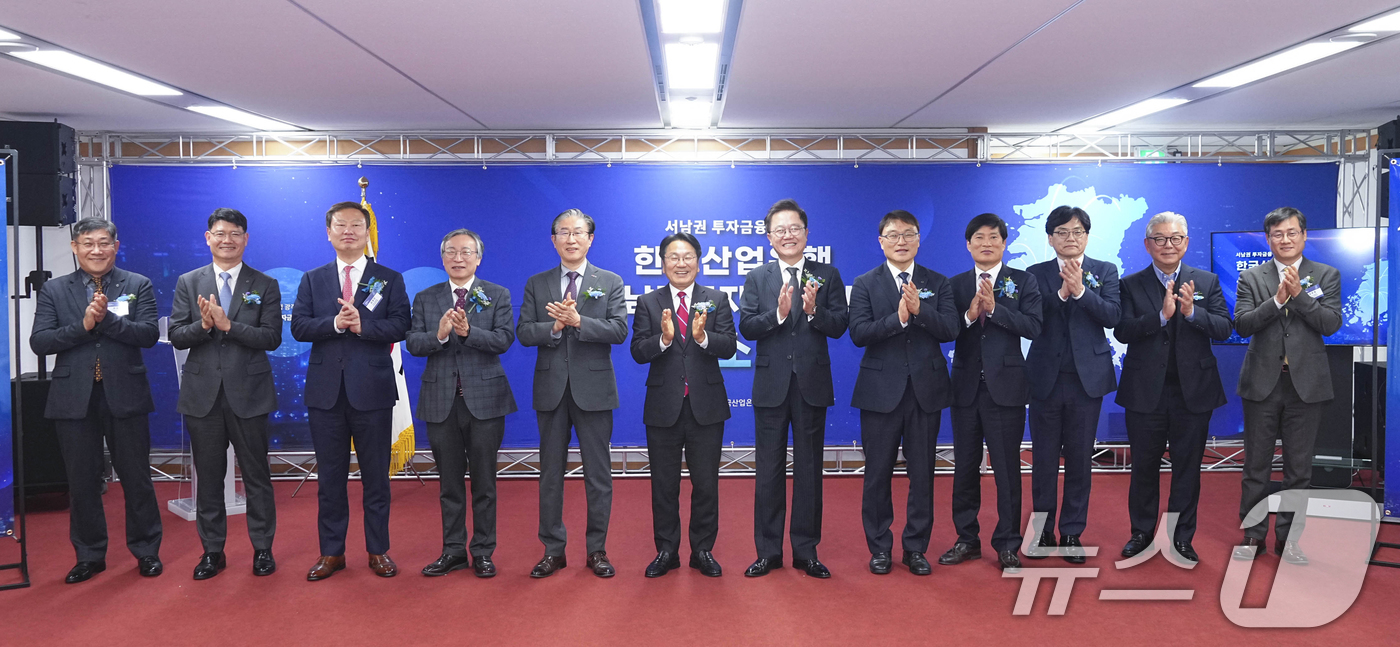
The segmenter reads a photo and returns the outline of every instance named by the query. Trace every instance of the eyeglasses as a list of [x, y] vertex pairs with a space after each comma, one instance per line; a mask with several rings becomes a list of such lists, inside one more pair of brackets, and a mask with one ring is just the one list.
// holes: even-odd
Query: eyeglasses
[[1066, 230], [1064, 229], [1058, 229], [1053, 232], [1056, 237], [1063, 241], [1070, 240], [1085, 238], [1087, 231], [1083, 229]]
[[784, 237], [790, 233], [795, 236], [799, 236], [805, 231], [806, 227], [804, 226], [795, 225], [790, 227], [779, 227], [768, 230], [773, 235], [780, 238]]
[[696, 262], [697, 256], [693, 254], [690, 254], [683, 256], [673, 254], [665, 257], [666, 262], [671, 265], [688, 264], [686, 265]]
[[1180, 235], [1168, 236], [1159, 236], [1149, 237], [1146, 239], [1153, 242], [1158, 247], [1164, 247], [1169, 243], [1174, 247], [1179, 246], [1189, 237]]
[[1289, 240], [1297, 240], [1302, 234], [1302, 232], [1298, 230], [1290, 230], [1286, 232], [1282, 231], [1276, 231], [1270, 234], [1270, 238], [1275, 241], [1282, 241], [1285, 237]]
[[332, 231], [342, 233], [348, 231], [359, 232], [364, 231], [368, 228], [366, 224], [363, 220], [348, 223], [340, 220], [334, 220], [331, 226]]
[[219, 241], [230, 240], [236, 241], [244, 238], [246, 232], [238, 231], [218, 231], [216, 232], [210, 232], [211, 237]]
[[112, 249], [115, 245], [115, 241], [106, 240], [98, 242], [87, 242], [79, 243], [78, 247], [85, 252], [90, 252], [95, 249], [99, 249], [105, 251]]
[[558, 231], [553, 234], [554, 237], [559, 240], [566, 240], [573, 238], [583, 239], [590, 235], [586, 230], [576, 230], [572, 231]]
[[442, 252], [442, 258], [456, 259], [458, 258], [468, 260], [478, 255], [477, 250], [467, 249], [460, 250], [452, 249], [447, 249]]
[[898, 233], [881, 235], [880, 238], [890, 243], [898, 243], [902, 241], [915, 242], [919, 240], [920, 236], [918, 232], [908, 232], [906, 233]]

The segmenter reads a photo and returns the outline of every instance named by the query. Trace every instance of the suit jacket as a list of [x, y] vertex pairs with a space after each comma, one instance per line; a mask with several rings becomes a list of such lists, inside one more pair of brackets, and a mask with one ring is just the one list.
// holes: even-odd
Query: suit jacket
[[[522, 346], [538, 347], [532, 398], [533, 409], [547, 412], [558, 407], [567, 384], [576, 404], [585, 411], [601, 411], [617, 409], [619, 401], [611, 354], [613, 345], [625, 343], [627, 337], [626, 302], [621, 276], [588, 263], [579, 281], [576, 309], [581, 319], [581, 327], [566, 326], [558, 339], [550, 334], [555, 320], [547, 314], [546, 304], [562, 301], [561, 270], [558, 265], [527, 280], [516, 333]], [[595, 287], [606, 295], [591, 299], [583, 293]]]
[[1026, 270], [1036, 278], [1038, 287], [1042, 290], [1042, 330], [1032, 343], [1026, 357], [1030, 381], [1031, 396], [1037, 399], [1048, 399], [1056, 382], [1065, 353], [1071, 353], [1081, 385], [1090, 397], [1100, 397], [1117, 389], [1117, 381], [1112, 361], [1111, 349], [1104, 329], [1117, 327], [1121, 314], [1118, 271], [1115, 265], [1084, 256], [1082, 262], [1082, 269], [1094, 275], [1096, 286], [1086, 280], [1084, 292], [1079, 299], [1071, 298], [1061, 301], [1058, 293], [1063, 284], [1057, 259], [1033, 265]]
[[1336, 268], [1303, 258], [1298, 267], [1300, 279], [1312, 278], [1311, 284], [1321, 288], [1322, 293], [1318, 299], [1308, 295], [1308, 288], [1278, 309], [1273, 299], [1281, 280], [1276, 263], [1272, 261], [1254, 266], [1242, 273], [1238, 282], [1235, 325], [1240, 336], [1250, 338], [1240, 375], [1237, 390], [1241, 398], [1254, 401], [1264, 400], [1273, 389], [1279, 377], [1284, 356], [1288, 358], [1291, 380], [1300, 398], [1307, 403], [1323, 402], [1334, 398], [1331, 372], [1322, 337], [1334, 334], [1341, 327], [1340, 274]]
[[[634, 360], [640, 364], [649, 363], [644, 410], [644, 425], [669, 428], [678, 421], [688, 380], [692, 412], [698, 424], [707, 425], [722, 422], [731, 416], [724, 380], [719, 367], [719, 359], [732, 359], [738, 346], [730, 302], [726, 293], [696, 284], [691, 303], [713, 302], [714, 310], [708, 313], [706, 327], [707, 347], [703, 348], [691, 338], [681, 342], [678, 315], [674, 312], [672, 291], [669, 284], [638, 298], [634, 318], [631, 350]], [[664, 352], [661, 347], [660, 338], [662, 332], [661, 313], [668, 308], [672, 310], [672, 322], [677, 336]], [[697, 313], [692, 311], [690, 319], [694, 321]]]
[[[190, 349], [183, 368], [177, 410], [182, 414], [201, 417], [212, 412], [221, 386], [234, 414], [243, 419], [268, 414], [278, 408], [271, 367], [266, 353], [281, 346], [283, 328], [280, 288], [276, 280], [252, 268], [245, 262], [232, 289], [232, 303], [224, 308], [231, 327], [226, 333], [215, 327], [204, 330], [197, 298], [220, 294], [216, 270], [212, 264], [181, 275], [177, 281], [168, 337], [175, 349]], [[256, 304], [242, 295], [256, 292]]]
[[[140, 349], [154, 347], [159, 337], [157, 307], [151, 283], [146, 277], [114, 267], [109, 273], [103, 288], [109, 300], [108, 313], [90, 332], [83, 327], [84, 313], [90, 301], [84, 281], [88, 276], [81, 269], [45, 283], [38, 294], [30, 342], [31, 349], [38, 356], [57, 355], [51, 375], [53, 379], [44, 414], [49, 419], [82, 419], [86, 417], [95, 377], [95, 365], [99, 357], [102, 361], [104, 393], [113, 417], [122, 418], [149, 413], [155, 410]], [[113, 311], [114, 302], [124, 295], [135, 295], [127, 316], [117, 316]]]
[[[959, 328], [953, 361], [954, 406], [970, 406], [974, 403], [983, 375], [993, 402], [1000, 406], [1026, 406], [1029, 398], [1029, 387], [1026, 372], [1026, 362], [1022, 352], [1021, 338], [1036, 340], [1042, 329], [1042, 300], [1038, 282], [1032, 274], [1003, 264], [993, 282], [1001, 293], [994, 296], [996, 307], [994, 313], [986, 317], [984, 325], [975, 321], [969, 326], [964, 325], [963, 319], [977, 290], [977, 271], [972, 269], [951, 278]], [[1014, 294], [1008, 295], [1000, 289], [1009, 278], [1015, 285]]]
[[778, 293], [789, 278], [774, 261], [754, 269], [746, 277], [740, 305], [739, 332], [757, 344], [752, 394], [754, 406], [779, 407], [786, 399], [795, 364], [801, 397], [811, 406], [828, 407], [835, 404], [827, 338], [837, 339], [846, 333], [847, 325], [847, 309], [845, 289], [838, 270], [833, 266], [808, 260], [804, 262], [804, 271], [824, 281], [816, 294], [816, 310], [810, 322], [802, 308], [802, 291], [794, 290], [791, 310], [785, 321], [779, 325], [777, 314]]
[[[391, 351], [394, 344], [404, 340], [411, 321], [411, 309], [404, 282], [399, 273], [370, 260], [363, 271], [353, 300], [361, 319], [361, 333], [336, 332], [334, 319], [340, 309], [341, 286], [335, 261], [305, 273], [299, 286], [292, 313], [291, 330], [295, 340], [312, 343], [305, 383], [305, 405], [326, 410], [335, 407], [343, 381], [349, 404], [356, 410], [369, 411], [393, 407], [398, 397]], [[372, 312], [363, 305], [369, 295], [364, 286], [374, 280], [385, 281], [381, 301]]]
[[444, 313], [455, 306], [456, 299], [451, 282], [443, 282], [424, 289], [414, 297], [412, 325], [405, 344], [411, 355], [428, 358], [422, 376], [416, 415], [427, 422], [440, 423], [448, 418], [455, 399], [459, 375], [464, 403], [471, 415], [478, 419], [498, 418], [518, 410], [499, 356], [514, 342], [514, 323], [509, 291], [502, 286], [482, 280], [478, 276], [471, 289], [481, 288], [491, 303], [478, 312], [469, 295], [465, 311], [470, 328], [467, 337], [459, 337], [455, 331], [449, 331], [447, 344], [438, 343], [438, 325]]
[[1195, 318], [1189, 322], [1178, 312], [1164, 327], [1160, 321], [1161, 306], [1166, 292], [1151, 266], [1124, 278], [1121, 283], [1123, 314], [1113, 336], [1128, 346], [1124, 359], [1120, 384], [1115, 401], [1126, 409], [1139, 412], [1151, 412], [1156, 409], [1164, 387], [1171, 340], [1175, 336], [1178, 377], [1189, 410], [1201, 414], [1227, 403], [1210, 340], [1223, 341], [1231, 335], [1232, 323], [1216, 274], [1181, 263], [1177, 283], [1192, 281], [1203, 298], [1195, 302]]
[[855, 280], [851, 296], [850, 315], [850, 337], [856, 346], [865, 348], [850, 405], [859, 409], [887, 413], [897, 408], [910, 379], [917, 402], [925, 412], [935, 412], [949, 406], [951, 393], [947, 365], [939, 344], [957, 338], [957, 322], [950, 284], [946, 277], [916, 263], [912, 268], [911, 280], [919, 289], [933, 293], [921, 299], [919, 313], [909, 318], [907, 327], [900, 325], [898, 307], [902, 295], [885, 262]]

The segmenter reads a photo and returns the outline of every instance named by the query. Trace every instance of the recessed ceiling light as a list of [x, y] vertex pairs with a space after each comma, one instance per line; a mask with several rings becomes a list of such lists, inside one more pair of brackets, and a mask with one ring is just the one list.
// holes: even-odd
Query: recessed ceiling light
[[1393, 31], [1400, 31], [1400, 10], [1353, 27], [1348, 30], [1354, 32]]
[[1341, 42], [1314, 42], [1290, 49], [1207, 79], [1194, 85], [1195, 88], [1232, 88], [1247, 84], [1340, 53], [1364, 43], [1354, 41]]
[[60, 50], [33, 50], [8, 52], [12, 56], [68, 74], [134, 94], [144, 96], [180, 96], [182, 92], [137, 76], [102, 63]]
[[251, 127], [261, 131], [278, 131], [301, 130], [289, 124], [225, 106], [189, 106], [189, 110], [217, 118]]
[[660, 11], [661, 32], [669, 34], [676, 33], [719, 33], [724, 29], [724, 0], [657, 0]]
[[0, 30], [0, 41], [6, 41], [19, 40], [20, 36], [11, 32], [3, 30]]
[[1082, 127], [1101, 129], [1110, 127], [1137, 119], [1153, 113], [1187, 103], [1190, 99], [1172, 98], [1152, 98], [1140, 102], [1090, 120], [1081, 125]]
[[719, 44], [703, 43], [692, 45], [672, 43], [665, 46], [665, 53], [668, 83], [671, 88], [694, 89], [710, 89], [715, 86], [719, 51]]
[[671, 101], [670, 108], [671, 126], [677, 128], [706, 128], [710, 126], [712, 101], [689, 100]]

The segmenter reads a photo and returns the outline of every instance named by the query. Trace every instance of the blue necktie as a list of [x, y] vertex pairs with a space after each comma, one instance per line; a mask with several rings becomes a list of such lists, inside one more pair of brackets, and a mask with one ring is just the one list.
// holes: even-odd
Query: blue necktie
[[221, 272], [218, 276], [224, 281], [219, 294], [221, 305], [226, 313], [231, 306], [232, 297], [231, 276], [230, 272]]

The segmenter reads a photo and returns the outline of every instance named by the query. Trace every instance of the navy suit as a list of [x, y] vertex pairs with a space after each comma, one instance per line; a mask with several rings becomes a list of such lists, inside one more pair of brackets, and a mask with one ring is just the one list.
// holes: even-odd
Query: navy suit
[[1171, 491], [1167, 511], [1180, 513], [1173, 540], [1189, 544], [1194, 536], [1200, 481], [1200, 469], [1212, 411], [1227, 402], [1210, 341], [1229, 338], [1233, 323], [1215, 274], [1183, 264], [1179, 268], [1177, 285], [1194, 280], [1199, 299], [1194, 301], [1194, 316], [1188, 320], [1178, 311], [1163, 325], [1159, 316], [1166, 290], [1151, 266], [1123, 278], [1121, 286], [1123, 314], [1113, 336], [1128, 345], [1116, 402], [1126, 409], [1126, 420], [1133, 463], [1129, 497], [1131, 531], [1154, 537], [1158, 519], [1161, 458], [1170, 445], [1172, 470]]
[[1053, 531], [1056, 522], [1059, 464], [1063, 455], [1065, 476], [1063, 514], [1058, 521], [1061, 535], [1079, 536], [1085, 529], [1090, 492], [1093, 447], [1104, 395], [1118, 388], [1110, 348], [1104, 328], [1115, 328], [1121, 316], [1118, 273], [1115, 265], [1083, 256], [1081, 262], [1084, 290], [1080, 296], [1061, 299], [1059, 292], [1063, 285], [1058, 258], [1028, 267], [1042, 289], [1042, 332], [1032, 343], [1026, 358], [1031, 385], [1029, 419], [1032, 442], [1032, 510], [1047, 513], [1044, 530]]
[[919, 312], [902, 325], [897, 314], [902, 293], [888, 261], [857, 278], [852, 291], [849, 320], [851, 339], [856, 346], [865, 348], [850, 405], [860, 409], [861, 437], [866, 459], [862, 499], [862, 523], [871, 554], [890, 553], [893, 547], [891, 484], [893, 472], [902, 443], [909, 481], [906, 520], [901, 543], [904, 552], [927, 552], [932, 525], [932, 480], [941, 410], [950, 404], [950, 387], [947, 366], [938, 344], [955, 339], [958, 325], [949, 279], [918, 264], [911, 265], [909, 279], [921, 292]]
[[980, 470], [985, 439], [996, 482], [998, 522], [991, 538], [992, 547], [999, 552], [1016, 550], [1020, 543], [1021, 482], [1020, 473], [1020, 446], [1025, 426], [1025, 407], [1031, 395], [1020, 340], [1037, 338], [1042, 327], [1041, 298], [1037, 280], [1032, 274], [1003, 265], [994, 279], [996, 309], [981, 322], [975, 320], [968, 326], [963, 320], [977, 291], [977, 271], [973, 269], [951, 278], [953, 294], [961, 330], [956, 341], [952, 372], [955, 392], [952, 414], [955, 465], [952, 514], [959, 542], [979, 546], [978, 513], [981, 505]]
[[[363, 271], [353, 299], [361, 320], [361, 333], [336, 332], [334, 320], [340, 309], [341, 288], [336, 261], [304, 273], [292, 311], [291, 330], [295, 340], [312, 343], [303, 398], [308, 408], [310, 430], [318, 464], [318, 526], [321, 556], [343, 556], [349, 513], [346, 483], [348, 479], [350, 446], [353, 440], [362, 483], [366, 545], [369, 554], [382, 555], [388, 552], [389, 474], [393, 408], [398, 393], [391, 353], [394, 344], [404, 340], [411, 323], [410, 303], [401, 274], [370, 260]], [[380, 301], [372, 310], [366, 307], [368, 284], [383, 281]]]

